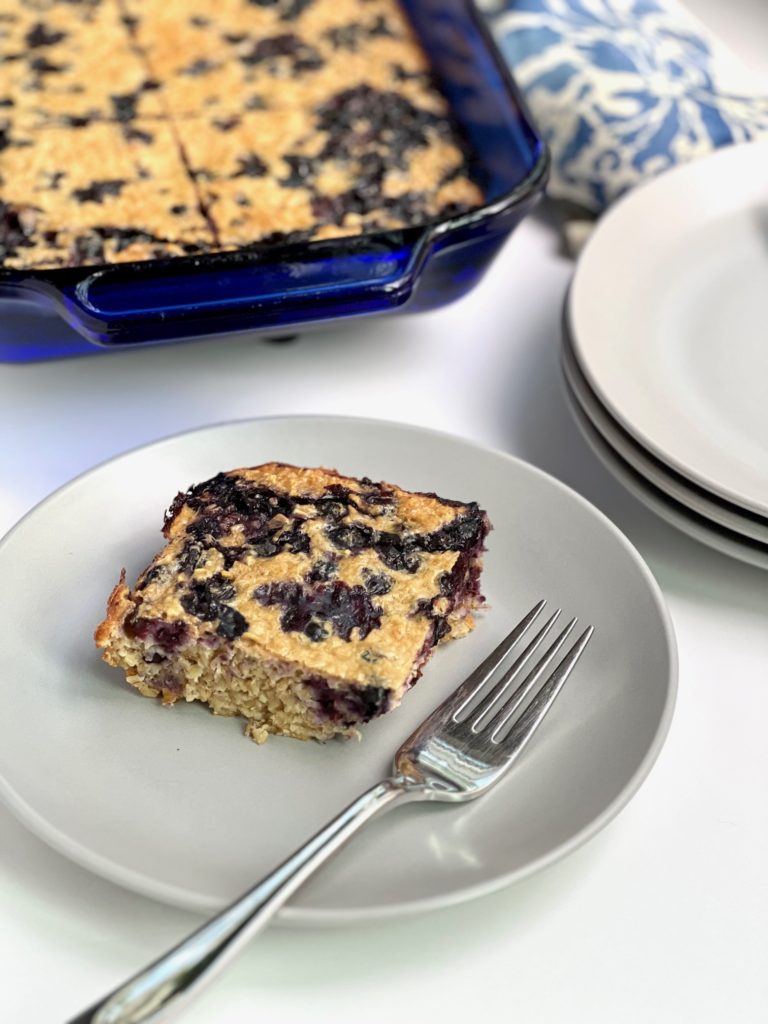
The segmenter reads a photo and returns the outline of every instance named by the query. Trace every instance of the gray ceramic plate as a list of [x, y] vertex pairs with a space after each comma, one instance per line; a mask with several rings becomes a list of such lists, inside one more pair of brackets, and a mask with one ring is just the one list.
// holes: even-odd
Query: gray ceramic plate
[[[52, 846], [88, 868], [134, 890], [189, 908], [212, 910], [239, 894], [385, 771], [398, 744], [541, 596], [598, 627], [595, 637], [545, 725], [511, 777], [484, 799], [465, 807], [408, 807], [374, 822], [284, 909], [281, 920], [302, 923], [343, 923], [441, 906], [493, 891], [565, 855], [601, 829], [632, 797], [659, 753], [671, 719], [676, 682], [676, 647], [662, 595], [638, 553], [601, 513], [557, 481], [515, 458], [424, 429], [372, 421], [313, 417], [257, 420], [216, 426], [171, 438], [115, 459], [70, 483], [32, 511], [0, 544], [0, 570], [7, 599], [0, 627], [0, 794], [21, 820]], [[363, 740], [319, 746], [276, 737], [260, 748], [244, 738], [238, 720], [215, 718], [199, 705], [165, 708], [139, 696], [100, 660], [90, 637], [122, 565], [132, 579], [161, 545], [161, 514], [177, 491], [222, 470], [270, 460], [331, 467], [483, 504], [494, 522], [484, 579], [490, 606], [471, 636], [439, 650], [401, 708], [366, 727]]]

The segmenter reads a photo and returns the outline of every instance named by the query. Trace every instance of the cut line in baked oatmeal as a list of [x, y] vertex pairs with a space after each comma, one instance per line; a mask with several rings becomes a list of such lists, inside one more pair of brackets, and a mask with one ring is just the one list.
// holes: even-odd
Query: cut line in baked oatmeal
[[215, 714], [244, 716], [247, 735], [261, 743], [270, 733], [317, 740], [356, 733], [358, 726], [398, 706], [438, 643], [464, 635], [474, 627], [473, 612], [484, 604], [479, 585], [485, 539], [491, 523], [478, 505], [405, 490], [391, 484], [342, 476], [334, 471], [273, 463], [221, 473], [177, 496], [165, 517], [166, 545], [129, 590], [124, 575], [110, 596], [106, 618], [95, 631], [96, 642], [108, 664], [124, 669], [127, 681], [144, 695], [172, 704], [179, 700], [204, 702]]
[[[483, 195], [472, 174], [472, 158], [398, 0], [94, 0], [19, 0], [0, 9], [0, 268], [32, 270], [231, 251], [281, 240], [312, 241], [415, 226], [446, 219], [482, 205]], [[162, 173], [137, 173], [128, 150], [139, 150], [140, 168], [149, 159]], [[105, 203], [111, 189], [122, 188], [122, 202]], [[107, 175], [107, 166], [131, 164]]]

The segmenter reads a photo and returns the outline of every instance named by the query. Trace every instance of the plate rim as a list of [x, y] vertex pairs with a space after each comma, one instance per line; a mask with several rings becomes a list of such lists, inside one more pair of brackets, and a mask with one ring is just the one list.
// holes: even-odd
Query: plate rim
[[[603, 242], [606, 226], [610, 229], [625, 216], [625, 211], [648, 200], [646, 196], [669, 189], [677, 190], [679, 181], [689, 178], [700, 184], [713, 165], [750, 161], [750, 154], [756, 151], [764, 153], [768, 166], [768, 139], [759, 138], [722, 147], [694, 160], [674, 166], [637, 186], [618, 199], [602, 217], [579, 255], [566, 298], [564, 314], [573, 343], [573, 349], [582, 370], [594, 391], [611, 414], [636, 441], [669, 467], [702, 488], [720, 497], [725, 501], [768, 518], [768, 498], [756, 498], [752, 495], [741, 493], [698, 468], [694, 469], [679, 457], [667, 450], [659, 440], [632, 421], [601, 385], [594, 371], [585, 357], [575, 319], [575, 309], [577, 290], [588, 286], [591, 275], [589, 262]], [[744, 199], [737, 209], [745, 209]]]
[[745, 542], [726, 528], [716, 524], [700, 522], [704, 517], [688, 509], [656, 487], [625, 461], [596, 428], [571, 387], [564, 367], [561, 362], [562, 386], [569, 409], [577, 426], [589, 447], [607, 471], [631, 494], [643, 505], [665, 522], [706, 547], [752, 568], [764, 571], [768, 570], [768, 555], [759, 561], [755, 560], [749, 538]]
[[[561, 354], [563, 367], [569, 386], [594, 428], [619, 457], [654, 488], [695, 515], [708, 519], [716, 528], [727, 530], [744, 540], [748, 544], [762, 544], [768, 556], [768, 519], [738, 508], [722, 507], [731, 505], [719, 496], [698, 492], [702, 490], [697, 485], [676, 473], [671, 468], [656, 464], [659, 460], [635, 441], [611, 415], [610, 411], [604, 407], [598, 395], [591, 388], [579, 364], [571, 343], [566, 324], [564, 326]], [[764, 531], [763, 536], [746, 532], [735, 523], [743, 521], [749, 523], [759, 519], [755, 525]], [[701, 503], [700, 508], [690, 502], [688, 494], [696, 501]], [[715, 514], [703, 510], [711, 507]], [[714, 518], [719, 513], [723, 518]]]
[[[364, 423], [374, 428], [426, 434], [477, 451], [493, 455], [539, 477], [577, 501], [610, 532], [643, 578], [660, 622], [668, 663], [664, 703], [651, 743], [624, 788], [595, 818], [564, 842], [517, 869], [446, 894], [373, 907], [341, 908], [294, 908], [289, 904], [280, 909], [274, 922], [287, 925], [328, 927], [352, 925], [393, 919], [454, 906], [497, 892], [542, 870], [569, 855], [601, 831], [630, 802], [651, 771], [665, 743], [674, 714], [678, 690], [679, 656], [675, 632], [665, 596], [643, 556], [614, 522], [583, 495], [553, 475], [517, 455], [447, 431], [402, 421], [350, 415], [300, 413], [257, 417], [244, 417], [201, 425], [151, 440], [117, 453], [74, 476], [36, 503], [0, 538], [0, 555], [17, 531], [46, 504], [114, 462], [146, 450], [157, 448], [191, 435], [236, 426], [285, 421]], [[51, 826], [17, 794], [4, 775], [0, 773], [0, 799], [22, 825], [57, 852], [92, 873], [131, 892], [193, 912], [209, 914], [222, 908], [220, 903], [197, 898], [186, 889], [158, 883], [140, 873], [119, 866]]]

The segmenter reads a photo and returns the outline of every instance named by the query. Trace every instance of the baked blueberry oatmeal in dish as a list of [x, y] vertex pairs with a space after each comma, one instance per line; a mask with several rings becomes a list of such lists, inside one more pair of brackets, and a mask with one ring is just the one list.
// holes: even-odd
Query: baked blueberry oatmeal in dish
[[357, 734], [358, 726], [398, 706], [438, 643], [467, 634], [474, 626], [473, 612], [485, 603], [479, 585], [485, 539], [491, 525], [478, 505], [405, 490], [391, 484], [341, 476], [336, 471], [270, 464], [224, 472], [178, 495], [167, 512], [163, 530], [168, 542], [129, 590], [123, 573], [109, 599], [106, 617], [94, 635], [106, 663], [124, 670], [128, 682], [145, 695], [171, 705], [178, 700], [205, 702], [215, 714], [245, 717], [247, 735], [261, 743], [270, 733], [317, 740]]
[[424, 224], [482, 205], [483, 195], [471, 177], [471, 158], [433, 79], [427, 60], [397, 0], [0, 0], [0, 265], [21, 270], [91, 265], [235, 250], [277, 239], [324, 239]]

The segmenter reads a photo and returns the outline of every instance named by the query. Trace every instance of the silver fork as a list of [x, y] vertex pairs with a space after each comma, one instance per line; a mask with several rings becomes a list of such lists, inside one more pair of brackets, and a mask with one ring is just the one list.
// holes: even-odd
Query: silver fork
[[578, 620], [571, 620], [511, 693], [512, 684], [517, 681], [559, 616], [555, 611], [489, 689], [489, 685], [547, 603], [541, 600], [466, 680], [408, 738], [395, 755], [393, 773], [358, 798], [265, 879], [159, 959], [89, 1009], [72, 1019], [68, 1024], [156, 1024], [178, 1010], [236, 954], [265, 925], [294, 892], [366, 822], [392, 805], [422, 800], [462, 802], [474, 799], [494, 786], [511, 768], [544, 718], [589, 641], [594, 627], [586, 628], [519, 715], [515, 717], [560, 652]]

